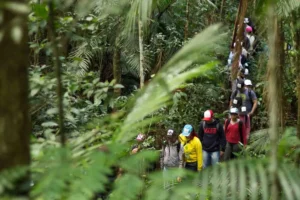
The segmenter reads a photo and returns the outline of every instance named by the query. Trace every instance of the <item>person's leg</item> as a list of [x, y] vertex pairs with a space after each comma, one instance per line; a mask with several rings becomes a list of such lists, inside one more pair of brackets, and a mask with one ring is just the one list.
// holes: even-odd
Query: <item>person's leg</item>
[[241, 149], [239, 144], [233, 144], [232, 149], [233, 154], [233, 158], [236, 158], [236, 154], [240, 153]]
[[204, 150], [203, 150], [202, 154], [203, 152], [203, 167], [205, 168], [207, 167], [211, 164], [210, 159], [211, 161], [210, 152], [208, 152]]
[[166, 180], [168, 176], [167, 172], [167, 168], [165, 166], [163, 169], [163, 173], [164, 185], [164, 189], [167, 189], [168, 187], [168, 181]]
[[197, 165], [198, 167], [197, 162], [191, 163], [189, 163], [187, 162], [185, 166], [185, 169], [193, 171], [197, 171]]
[[218, 151], [214, 152], [211, 152], [211, 164], [214, 165], [218, 163], [220, 158], [220, 152]]
[[249, 116], [247, 116], [246, 132], [247, 134], [247, 141], [249, 141], [251, 128], [251, 117]]
[[229, 145], [231, 144], [227, 142], [224, 155], [224, 161], [227, 161], [231, 159], [232, 149], [231, 145]]

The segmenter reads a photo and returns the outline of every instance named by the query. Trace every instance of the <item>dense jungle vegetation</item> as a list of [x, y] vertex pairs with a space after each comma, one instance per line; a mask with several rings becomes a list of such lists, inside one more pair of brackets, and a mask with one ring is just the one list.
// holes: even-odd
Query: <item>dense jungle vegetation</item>
[[[105, 199], [127, 200], [142, 199], [150, 200], [179, 199], [290, 199], [300, 199], [300, 1], [296, 0], [8, 0], [1, 0], [0, 5], [0, 101], [0, 199], [73, 200], [97, 199], [96, 194], [109, 193]], [[250, 78], [254, 84], [254, 89], [258, 97], [258, 107], [253, 117], [250, 141], [238, 158], [228, 162], [223, 162], [195, 173], [180, 169], [171, 170], [168, 178], [164, 178], [159, 167], [159, 157], [166, 132], [170, 127], [180, 132], [186, 123], [198, 127], [206, 109], [214, 110], [216, 116], [223, 124], [228, 115], [231, 82], [237, 78], [238, 66], [233, 65], [231, 72], [227, 66], [227, 59], [234, 42], [239, 41], [242, 34], [241, 28], [246, 16], [254, 22], [257, 45], [255, 53], [249, 59]], [[140, 132], [148, 136], [142, 144], [143, 150], [132, 156], [130, 152], [136, 137]], [[173, 181], [169, 188], [163, 187], [165, 179], [173, 180], [177, 176], [184, 177], [182, 181]], [[110, 176], [117, 170], [118, 178], [112, 181]]]

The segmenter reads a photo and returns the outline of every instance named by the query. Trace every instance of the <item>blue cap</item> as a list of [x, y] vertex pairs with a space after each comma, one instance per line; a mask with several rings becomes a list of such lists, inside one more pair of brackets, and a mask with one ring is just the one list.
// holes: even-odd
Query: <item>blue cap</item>
[[185, 125], [182, 131], [182, 135], [187, 137], [190, 136], [191, 132], [193, 131], [193, 127], [189, 124]]

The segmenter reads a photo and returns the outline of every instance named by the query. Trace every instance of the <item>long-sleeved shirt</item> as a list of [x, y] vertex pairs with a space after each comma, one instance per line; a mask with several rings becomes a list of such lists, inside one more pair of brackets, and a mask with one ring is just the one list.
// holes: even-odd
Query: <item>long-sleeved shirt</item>
[[165, 146], [164, 146], [162, 150], [161, 165], [162, 169], [164, 167], [178, 167], [182, 168], [183, 166], [183, 150], [182, 146], [179, 142], [179, 141], [174, 142], [176, 143], [169, 143]]
[[[242, 123], [242, 134], [241, 134], [240, 133], [239, 124], [240, 122], [238, 121], [235, 123], [230, 122], [228, 126], [225, 131], [226, 137], [226, 139], [229, 143], [238, 144], [238, 143], [243, 141], [243, 144], [246, 145], [247, 143], [245, 127], [244, 123]], [[241, 138], [241, 136], [242, 135], [243, 138]]]
[[208, 152], [223, 151], [225, 150], [226, 143], [226, 140], [223, 127], [219, 122], [218, 120], [214, 120], [212, 123], [202, 122], [200, 123], [199, 130], [199, 138], [202, 144], [203, 151], [204, 150]]
[[196, 137], [195, 137], [191, 140], [186, 142], [183, 147], [184, 147], [184, 156], [185, 160], [187, 163], [192, 162], [197, 162], [197, 168], [199, 172], [201, 170], [203, 165], [202, 150], [202, 146], [200, 140]]

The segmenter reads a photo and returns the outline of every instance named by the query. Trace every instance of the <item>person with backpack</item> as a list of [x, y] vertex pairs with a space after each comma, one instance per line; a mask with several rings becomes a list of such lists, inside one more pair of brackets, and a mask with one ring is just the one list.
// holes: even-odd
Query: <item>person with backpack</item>
[[169, 129], [167, 132], [167, 137], [166, 135], [167, 140], [164, 143], [162, 149], [161, 162], [161, 169], [166, 170], [169, 168], [182, 168], [183, 166], [183, 157], [182, 159], [183, 153], [183, 149], [181, 146], [181, 144], [178, 139], [178, 136], [173, 129]]
[[232, 88], [232, 91], [236, 91], [237, 89], [237, 85], [239, 82], [243, 82], [249, 74], [249, 70], [247, 68], [243, 68], [239, 70], [237, 75], [237, 79], [236, 79]]
[[256, 29], [255, 31], [255, 27], [254, 24], [250, 18], [244, 18], [245, 29], [246, 29], [248, 25], [249, 26], [252, 28], [252, 32], [255, 33]]
[[230, 119], [225, 120], [224, 132], [225, 130], [226, 139], [227, 141], [224, 156], [224, 160], [227, 161], [232, 159], [235, 158], [235, 153], [236, 153], [240, 152], [243, 146], [246, 145], [246, 137], [245, 126], [242, 120], [240, 120], [238, 115], [239, 113], [239, 109], [234, 107], [230, 109]]
[[136, 139], [137, 144], [133, 145], [131, 149], [131, 154], [135, 154], [141, 150], [143, 141], [145, 140], [145, 135], [143, 133], [139, 133], [136, 138], [135, 141]]
[[201, 170], [203, 166], [202, 149], [202, 145], [195, 132], [193, 127], [189, 124], [188, 124], [186, 125], [185, 125], [182, 131], [182, 136], [186, 137], [185, 138], [182, 142], [183, 142], [183, 146], [185, 165], [185, 169], [197, 172]]
[[200, 124], [199, 129], [199, 133], [198, 131], [200, 142], [201, 140], [203, 151], [202, 149], [203, 155], [203, 168], [210, 167], [208, 166], [214, 165], [219, 162], [220, 158], [223, 154], [225, 150], [226, 142], [223, 127], [220, 123], [219, 120], [214, 118], [214, 114], [212, 110], [208, 110], [204, 112], [204, 116], [203, 120]]
[[253, 30], [251, 26], [247, 26], [246, 29], [246, 35], [249, 40], [250, 47], [248, 51], [250, 53], [252, 53], [254, 49], [255, 41], [255, 37], [253, 33]]
[[179, 138], [175, 131], [173, 129], [169, 129], [167, 132], [166, 138], [167, 140], [163, 142], [163, 143], [160, 160], [161, 168], [164, 172], [163, 174], [165, 179], [164, 184], [164, 189], [168, 189], [170, 185], [174, 185], [175, 180], [177, 180], [177, 182], [181, 182], [181, 178], [176, 176], [177, 177], [169, 177], [173, 175], [167, 171], [170, 169], [179, 168], [183, 168], [183, 148], [179, 140]]
[[247, 139], [249, 138], [250, 134], [251, 125], [250, 118], [254, 113], [257, 107], [257, 98], [255, 92], [245, 87], [245, 84], [243, 80], [239, 80], [238, 84], [237, 85], [237, 89], [232, 93], [229, 107], [235, 107], [239, 109], [239, 115], [240, 119], [244, 122], [246, 127]]

